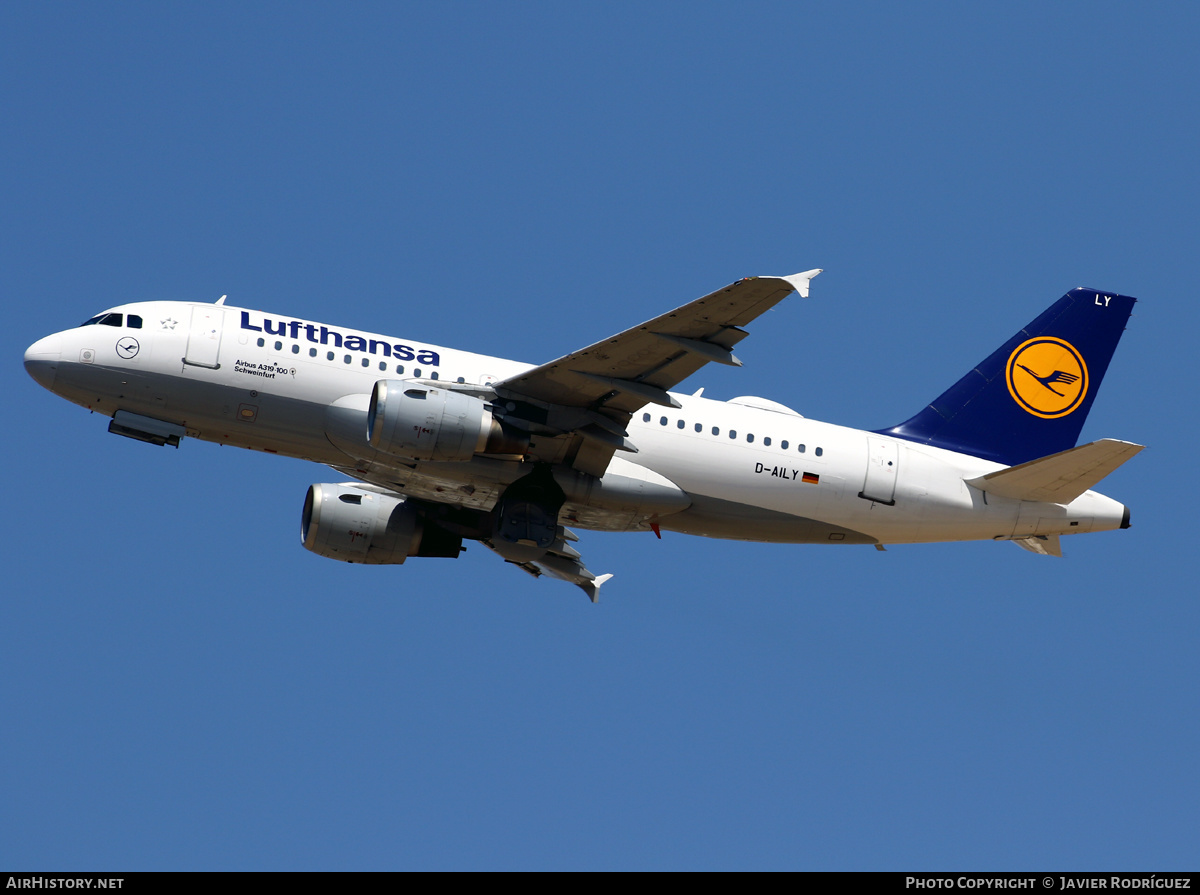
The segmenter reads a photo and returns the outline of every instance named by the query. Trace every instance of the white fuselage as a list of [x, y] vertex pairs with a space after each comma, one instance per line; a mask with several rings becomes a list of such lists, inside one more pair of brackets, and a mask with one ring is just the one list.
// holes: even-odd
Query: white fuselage
[[[100, 323], [63, 331], [36, 342], [25, 355], [30, 372], [47, 388], [81, 405], [110, 416], [119, 410], [181, 425], [195, 438], [311, 460], [424, 500], [490, 510], [505, 487], [528, 470], [518, 459], [482, 457], [466, 462], [403, 462], [370, 448], [362, 422], [376, 381], [414, 379], [450, 386], [486, 385], [532, 368], [528, 364], [233, 307], [185, 302], [144, 302], [111, 309], [126, 321], [119, 327]], [[562, 512], [563, 523], [606, 530], [642, 530], [650, 526], [713, 537], [779, 542], [890, 543], [1001, 539], [1120, 528], [1124, 505], [1090, 490], [1067, 505], [989, 496], [964, 481], [1005, 467], [973, 456], [808, 419], [771, 402], [748, 398], [725, 402], [677, 393], [678, 410], [650, 405], [635, 413], [627, 432], [638, 453], [617, 453], [605, 475], [673, 484], [687, 494], [687, 506], [650, 510], [599, 499], [569, 498]], [[142, 319], [140, 329], [127, 326], [130, 314]]]

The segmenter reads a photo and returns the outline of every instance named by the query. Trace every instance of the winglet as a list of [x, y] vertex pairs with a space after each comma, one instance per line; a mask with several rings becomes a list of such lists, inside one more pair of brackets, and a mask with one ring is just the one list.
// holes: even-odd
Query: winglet
[[818, 275], [823, 272], [823, 269], [814, 269], [788, 276], [777, 277], [789, 283], [802, 298], [809, 298], [810, 281]]
[[585, 592], [593, 604], [598, 602], [599, 590], [604, 583], [613, 577], [613, 573], [607, 573], [595, 577], [592, 581], [578, 584]]

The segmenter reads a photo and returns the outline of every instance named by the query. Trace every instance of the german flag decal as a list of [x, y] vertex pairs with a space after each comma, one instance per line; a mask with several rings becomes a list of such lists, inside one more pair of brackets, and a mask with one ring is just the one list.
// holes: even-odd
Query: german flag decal
[[804, 472], [802, 478], [802, 483], [815, 484], [819, 483], [819, 475], [808, 472]]

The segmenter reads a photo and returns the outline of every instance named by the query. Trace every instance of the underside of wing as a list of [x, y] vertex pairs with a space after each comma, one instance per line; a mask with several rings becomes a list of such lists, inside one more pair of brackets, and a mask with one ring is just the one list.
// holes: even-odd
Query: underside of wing
[[577, 585], [594, 604], [598, 601], [600, 587], [613, 576], [609, 574], [595, 575], [586, 568], [580, 553], [570, 545], [569, 541], [578, 541], [578, 537], [568, 529], [560, 527], [558, 537], [550, 548], [534, 559], [521, 558], [522, 546], [491, 539], [481, 542], [511, 564], [536, 577], [546, 575]]

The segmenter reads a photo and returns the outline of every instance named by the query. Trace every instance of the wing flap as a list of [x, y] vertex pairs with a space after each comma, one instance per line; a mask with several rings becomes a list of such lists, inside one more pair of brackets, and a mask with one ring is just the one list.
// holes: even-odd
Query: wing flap
[[1111, 439], [1103, 439], [965, 481], [971, 485], [991, 494], [1015, 499], [1067, 504], [1098, 484], [1101, 480], [1143, 449], [1142, 445]]

